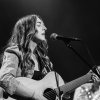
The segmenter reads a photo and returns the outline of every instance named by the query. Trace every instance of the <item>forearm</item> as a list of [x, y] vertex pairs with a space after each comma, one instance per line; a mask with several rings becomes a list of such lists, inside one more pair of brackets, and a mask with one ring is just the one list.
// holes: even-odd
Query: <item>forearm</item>
[[[31, 85], [28, 83], [28, 80], [31, 81], [31, 84], [33, 80], [28, 78], [22, 77], [14, 78], [16, 77], [10, 76], [5, 76], [2, 81], [2, 84], [1, 85], [4, 90], [9, 94], [11, 95], [9, 96], [17, 96], [15, 95], [22, 97], [28, 98], [32, 98], [34, 94], [34, 93], [31, 87], [28, 87]], [[25, 80], [26, 78], [27, 80], [27, 81]]]
[[[14, 94], [20, 96], [28, 98], [32, 98], [34, 94], [34, 90], [33, 92], [32, 88], [28, 87], [31, 85], [29, 83], [24, 81], [24, 79], [26, 79], [25, 77], [20, 77], [15, 79], [17, 83], [16, 85], [16, 89]], [[27, 78], [27, 82], [29, 80], [33, 81], [32, 80], [32, 79]]]

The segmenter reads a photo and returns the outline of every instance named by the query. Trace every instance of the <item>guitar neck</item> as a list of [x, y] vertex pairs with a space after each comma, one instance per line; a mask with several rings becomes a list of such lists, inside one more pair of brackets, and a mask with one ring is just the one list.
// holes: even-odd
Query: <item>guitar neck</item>
[[[65, 84], [66, 85], [60, 86], [60, 90], [64, 92], [62, 93], [70, 92], [74, 90], [81, 85], [90, 81], [88, 80], [91, 80], [91, 77], [92, 73], [91, 72], [87, 74], [72, 81]], [[58, 95], [59, 91], [58, 88], [55, 89], [55, 90], [57, 93]]]

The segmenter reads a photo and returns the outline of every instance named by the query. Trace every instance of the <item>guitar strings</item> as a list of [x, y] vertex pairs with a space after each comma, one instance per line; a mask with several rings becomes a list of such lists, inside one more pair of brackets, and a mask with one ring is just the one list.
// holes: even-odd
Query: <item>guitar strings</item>
[[45, 97], [49, 100], [53, 100], [54, 98], [53, 97], [49, 97], [46, 95]]
[[[56, 94], [54, 90], [50, 90], [52, 91], [49, 91], [45, 93], [44, 94], [45, 98], [46, 97], [50, 100], [54, 99], [54, 98]], [[52, 93], [53, 97], [51, 96], [50, 98], [50, 93], [51, 95]], [[49, 97], [49, 98], [48, 98], [48, 97]]]
[[55, 98], [51, 96], [51, 98], [49, 95], [49, 98], [47, 94], [45, 97], [49, 100], [54, 100]]

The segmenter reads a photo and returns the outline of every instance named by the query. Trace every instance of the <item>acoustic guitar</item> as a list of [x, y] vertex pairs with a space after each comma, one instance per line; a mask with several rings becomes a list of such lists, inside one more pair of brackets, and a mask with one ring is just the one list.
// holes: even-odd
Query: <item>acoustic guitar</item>
[[[26, 78], [25, 78], [20, 77], [16, 78], [17, 80], [23, 82], [23, 84], [28, 86], [28, 88], [32, 89], [32, 90], [34, 93], [34, 97], [35, 99], [33, 100], [58, 100], [57, 98], [59, 94], [59, 89], [60, 91], [62, 94], [62, 95], [66, 93], [70, 93], [70, 92], [75, 90], [76, 88], [85, 83], [89, 81], [91, 78], [92, 73], [90, 72], [85, 75], [74, 80], [65, 84], [61, 76], [57, 73], [57, 79], [59, 82], [58, 81], [59, 85], [59, 88], [57, 88], [56, 77], [55, 78], [55, 73], [56, 72], [52, 71], [48, 73], [43, 79], [39, 80], [39, 81]], [[3, 98], [3, 93], [1, 88], [0, 95], [0, 100], [17, 100], [15, 99], [10, 97], [10, 96], [6, 99]]]

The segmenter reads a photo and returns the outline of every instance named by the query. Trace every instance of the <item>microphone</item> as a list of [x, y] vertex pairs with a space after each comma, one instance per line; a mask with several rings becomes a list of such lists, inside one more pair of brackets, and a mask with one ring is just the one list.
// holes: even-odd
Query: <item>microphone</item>
[[69, 37], [61, 36], [55, 33], [52, 33], [50, 36], [51, 39], [57, 40], [61, 40], [65, 41], [63, 40], [70, 41], [81, 41], [81, 39], [72, 37]]

